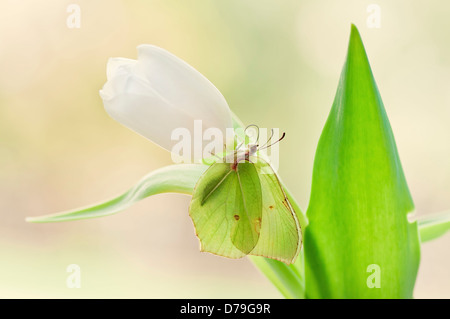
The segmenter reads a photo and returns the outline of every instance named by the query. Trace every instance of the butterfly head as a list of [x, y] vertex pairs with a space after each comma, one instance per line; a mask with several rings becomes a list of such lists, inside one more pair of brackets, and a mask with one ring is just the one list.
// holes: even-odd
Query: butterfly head
[[259, 145], [257, 144], [250, 144], [248, 147], [248, 154], [251, 156], [255, 155], [255, 154], [258, 150]]

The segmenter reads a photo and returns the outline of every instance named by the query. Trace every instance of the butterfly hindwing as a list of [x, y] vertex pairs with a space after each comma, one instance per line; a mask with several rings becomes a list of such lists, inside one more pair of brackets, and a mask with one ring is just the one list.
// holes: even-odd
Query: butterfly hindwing
[[231, 237], [233, 245], [244, 253], [249, 254], [256, 246], [259, 238], [262, 220], [262, 206], [261, 187], [257, 171], [254, 165], [248, 162], [241, 162], [236, 166], [234, 189], [229, 190], [235, 194], [234, 200], [229, 200], [227, 208], [227, 213], [231, 213], [233, 221], [231, 231]]
[[301, 248], [301, 229], [296, 214], [291, 205], [282, 187], [276, 174], [268, 163], [258, 157], [254, 164], [257, 169], [262, 191], [263, 204], [262, 213], [262, 225], [260, 233], [260, 238], [255, 248], [250, 254], [276, 259], [289, 264], [294, 262]]

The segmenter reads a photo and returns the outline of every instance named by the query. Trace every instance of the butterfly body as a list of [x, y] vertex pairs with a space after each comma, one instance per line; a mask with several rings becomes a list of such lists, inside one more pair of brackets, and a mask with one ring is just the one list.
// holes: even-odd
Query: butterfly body
[[231, 163], [231, 169], [236, 170], [239, 163], [242, 162], [246, 161], [250, 161], [250, 157], [254, 156], [256, 153], [258, 149], [258, 145], [256, 144], [250, 144], [246, 150], [237, 150], [231, 154], [225, 157], [225, 162], [227, 163]]

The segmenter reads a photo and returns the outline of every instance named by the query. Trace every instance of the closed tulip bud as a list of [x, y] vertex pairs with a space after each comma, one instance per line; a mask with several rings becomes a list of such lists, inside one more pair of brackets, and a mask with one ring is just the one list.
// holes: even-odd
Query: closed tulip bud
[[[220, 144], [224, 145], [226, 138], [226, 128], [232, 128], [232, 121], [231, 112], [224, 97], [214, 85], [187, 63], [165, 50], [152, 45], [139, 45], [138, 50], [138, 59], [112, 58], [107, 63], [107, 81], [100, 92], [106, 110], [112, 118], [171, 152], [178, 142], [174, 139], [173, 132], [178, 129], [190, 132], [190, 136], [200, 140], [200, 145], [203, 138], [203, 134], [206, 130], [215, 128], [223, 134]], [[201, 123], [200, 136], [198, 136], [199, 126]]]

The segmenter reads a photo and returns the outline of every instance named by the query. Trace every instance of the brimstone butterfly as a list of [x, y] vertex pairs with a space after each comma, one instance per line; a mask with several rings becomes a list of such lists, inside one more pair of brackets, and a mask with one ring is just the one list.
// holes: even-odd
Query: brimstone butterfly
[[[189, 208], [189, 213], [192, 220], [203, 251], [230, 258], [240, 258], [247, 255], [263, 256], [281, 261], [287, 264], [294, 262], [301, 248], [301, 229], [296, 215], [282, 187], [276, 174], [270, 164], [257, 155], [259, 148], [257, 144], [249, 144], [245, 150], [241, 150], [239, 146], [232, 154], [233, 158], [224, 162], [217, 162], [211, 165], [200, 178], [196, 184]], [[283, 139], [284, 135], [277, 142]]]

